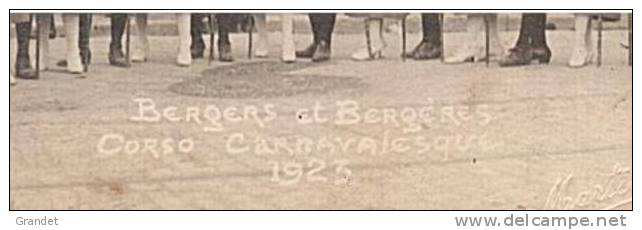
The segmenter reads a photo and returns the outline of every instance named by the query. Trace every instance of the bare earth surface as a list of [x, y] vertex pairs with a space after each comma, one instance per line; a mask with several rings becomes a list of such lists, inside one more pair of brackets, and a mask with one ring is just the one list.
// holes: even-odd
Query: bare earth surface
[[[626, 31], [605, 32], [604, 67], [566, 68], [572, 45], [572, 31], [553, 31], [548, 36], [554, 56], [551, 64], [514, 68], [487, 67], [481, 63], [446, 65], [436, 61], [401, 61], [399, 36], [390, 35], [386, 59], [368, 62], [351, 62], [348, 55], [364, 41], [360, 34], [334, 35], [333, 60], [320, 64], [305, 61], [289, 64], [279, 63], [279, 33], [271, 34], [271, 58], [247, 60], [247, 36], [235, 34], [232, 39], [237, 62], [230, 64], [197, 60], [190, 69], [173, 65], [177, 39], [173, 37], [151, 37], [152, 53], [149, 61], [124, 70], [106, 64], [107, 37], [92, 39], [93, 63], [87, 79], [74, 78], [53, 67], [37, 81], [20, 81], [10, 92], [10, 187], [11, 209], [421, 209], [632, 209], [632, 68], [626, 65], [627, 52], [618, 43], [626, 41]], [[342, 103], [359, 106], [360, 116], [372, 109], [372, 123], [340, 124], [338, 112]], [[169, 118], [177, 117], [182, 120], [138, 121], [139, 104], [142, 100], [155, 103], [157, 111], [170, 107]], [[209, 106], [228, 110], [228, 116], [241, 121], [222, 120], [222, 130], [214, 131], [205, 114]], [[315, 117], [313, 113], [296, 113], [303, 108], [313, 108], [316, 103], [325, 108], [317, 116], [329, 122], [309, 124], [299, 123]], [[445, 37], [449, 54], [462, 40], [462, 33], [447, 33]], [[52, 42], [52, 57], [62, 57], [65, 42], [60, 38]], [[429, 119], [411, 119], [423, 108], [431, 108]], [[297, 34], [297, 47], [304, 47], [310, 39], [309, 35]], [[273, 149], [270, 140], [283, 140], [290, 148]], [[514, 31], [502, 34], [507, 46], [513, 42]], [[415, 46], [420, 34], [410, 34], [408, 47]], [[296, 144], [314, 142], [309, 153]], [[252, 111], [244, 118], [244, 108], [259, 108], [254, 117]], [[122, 148], [121, 152], [107, 153], [102, 150]], [[120, 137], [110, 139], [103, 147], [100, 141], [106, 137]], [[231, 150], [248, 147], [246, 152], [235, 153]], [[184, 139], [183, 151], [176, 145]]]

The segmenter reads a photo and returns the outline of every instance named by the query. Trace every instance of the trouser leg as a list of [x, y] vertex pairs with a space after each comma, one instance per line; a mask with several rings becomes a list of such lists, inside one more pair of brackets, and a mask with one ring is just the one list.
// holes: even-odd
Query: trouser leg
[[442, 29], [440, 24], [439, 19], [440, 14], [432, 13], [422, 14], [422, 41], [438, 45], [442, 44], [441, 37]]

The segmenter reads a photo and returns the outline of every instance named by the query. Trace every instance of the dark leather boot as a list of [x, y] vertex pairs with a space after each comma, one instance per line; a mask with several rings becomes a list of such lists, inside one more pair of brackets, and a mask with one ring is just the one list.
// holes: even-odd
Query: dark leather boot
[[538, 61], [540, 64], [545, 63], [549, 63], [552, 55], [550, 49], [547, 47], [534, 47], [522, 46], [518, 46], [510, 49], [508, 55], [501, 58], [498, 64], [502, 67], [508, 67], [528, 65], [534, 60]]
[[296, 51], [295, 54], [297, 58], [312, 58], [313, 55], [317, 48], [317, 44], [315, 43], [313, 43], [303, 50]]
[[405, 54], [406, 59], [407, 58], [411, 58], [417, 60], [427, 60], [440, 58], [442, 54], [441, 45], [439, 44], [435, 44], [424, 41], [422, 41], [419, 45], [410, 52]]
[[16, 23], [16, 33], [18, 46], [17, 49], [17, 56], [15, 65], [16, 77], [23, 79], [37, 79], [38, 77], [34, 68], [33, 69], [30, 62], [29, 51], [29, 47], [31, 28], [31, 22], [23, 22], [19, 23]]

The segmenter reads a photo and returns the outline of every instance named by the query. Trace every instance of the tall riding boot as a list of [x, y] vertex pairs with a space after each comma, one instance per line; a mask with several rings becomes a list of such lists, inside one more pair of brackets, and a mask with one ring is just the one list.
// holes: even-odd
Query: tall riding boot
[[18, 45], [17, 48], [17, 54], [15, 66], [16, 76], [17, 78], [26, 79], [38, 79], [35, 71], [32, 67], [29, 55], [29, 47], [31, 28], [31, 21], [16, 23], [17, 41]]
[[176, 14], [176, 20], [178, 31], [179, 40], [178, 49], [178, 54], [176, 60], [177, 65], [182, 67], [186, 67], [191, 65], [192, 60], [190, 47], [192, 42], [190, 30], [191, 24], [190, 14], [184, 13]]
[[149, 43], [147, 35], [148, 22], [148, 18], [147, 14], [136, 14], [135, 19], [137, 31], [136, 38], [137, 43], [134, 47], [131, 58], [132, 62], [144, 62], [146, 61], [150, 51]]
[[296, 61], [294, 36], [293, 25], [293, 20], [294, 20], [292, 16], [288, 14], [281, 14], [282, 37], [282, 60], [287, 63]]
[[84, 69], [82, 63], [80, 56], [80, 51], [78, 46], [79, 42], [79, 14], [63, 14], [63, 24], [65, 32], [66, 44], [66, 49], [67, 69], [69, 72], [75, 74], [82, 73]]

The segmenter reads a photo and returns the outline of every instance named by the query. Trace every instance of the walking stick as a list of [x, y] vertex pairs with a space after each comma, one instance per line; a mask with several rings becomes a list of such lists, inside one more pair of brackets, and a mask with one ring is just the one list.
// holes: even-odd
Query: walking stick
[[210, 65], [214, 58], [214, 15], [212, 14], [211, 13], [208, 17], [208, 24], [210, 36], [209, 43], [209, 48], [208, 65]]
[[[597, 65], [599, 68], [602, 64], [602, 41], [603, 23], [603, 19], [602, 14], [599, 14], [598, 17], [598, 26], [597, 31], [598, 29], [597, 42]], [[592, 28], [589, 28], [589, 32], [590, 30]]]
[[131, 37], [130, 32], [130, 19], [129, 15], [126, 15], [125, 31], [126, 35], [126, 42], [125, 53], [128, 66], [131, 62], [130, 47]]
[[484, 23], [485, 35], [485, 57], [486, 55], [485, 63], [488, 68], [490, 61], [490, 39], [489, 35], [490, 31], [489, 26], [489, 16], [484, 16], [483, 18]]
[[628, 65], [630, 66], [632, 65], [632, 61], [633, 53], [632, 54], [633, 46], [633, 42], [632, 23], [632, 14], [628, 14], [627, 16], [628, 20], [628, 47], [629, 51], [628, 56]]
[[443, 64], [445, 55], [445, 50], [444, 45], [445, 47], [444, 40], [444, 14], [439, 14], [440, 38], [440, 50], [441, 54], [440, 56], [440, 60]]
[[407, 39], [406, 30], [406, 16], [405, 16], [401, 18], [402, 36], [402, 53], [401, 58], [402, 56], [402, 61], [406, 62], [404, 61], [406, 61], [405, 53], [406, 55], [406, 37]]
[[254, 17], [250, 14], [248, 17], [249, 28], [248, 35], [248, 55], [247, 53], [248, 59], [252, 59], [253, 41], [254, 20]]
[[40, 54], [41, 56], [40, 49], [40, 45], [41, 47], [40, 40], [40, 20], [38, 20], [37, 15], [33, 14], [32, 14], [30, 18], [30, 22], [28, 23], [32, 24], [32, 23], [35, 18], [36, 32], [36, 39], [35, 64], [35, 72], [36, 78], [39, 78], [40, 70], [40, 64], [41, 66], [40, 59]]
[[372, 52], [371, 41], [369, 25], [369, 19], [367, 18], [365, 19], [364, 20], [365, 29], [366, 41], [366, 46], [368, 54], [368, 57], [371, 59], [373, 59], [373, 55], [374, 56]]

